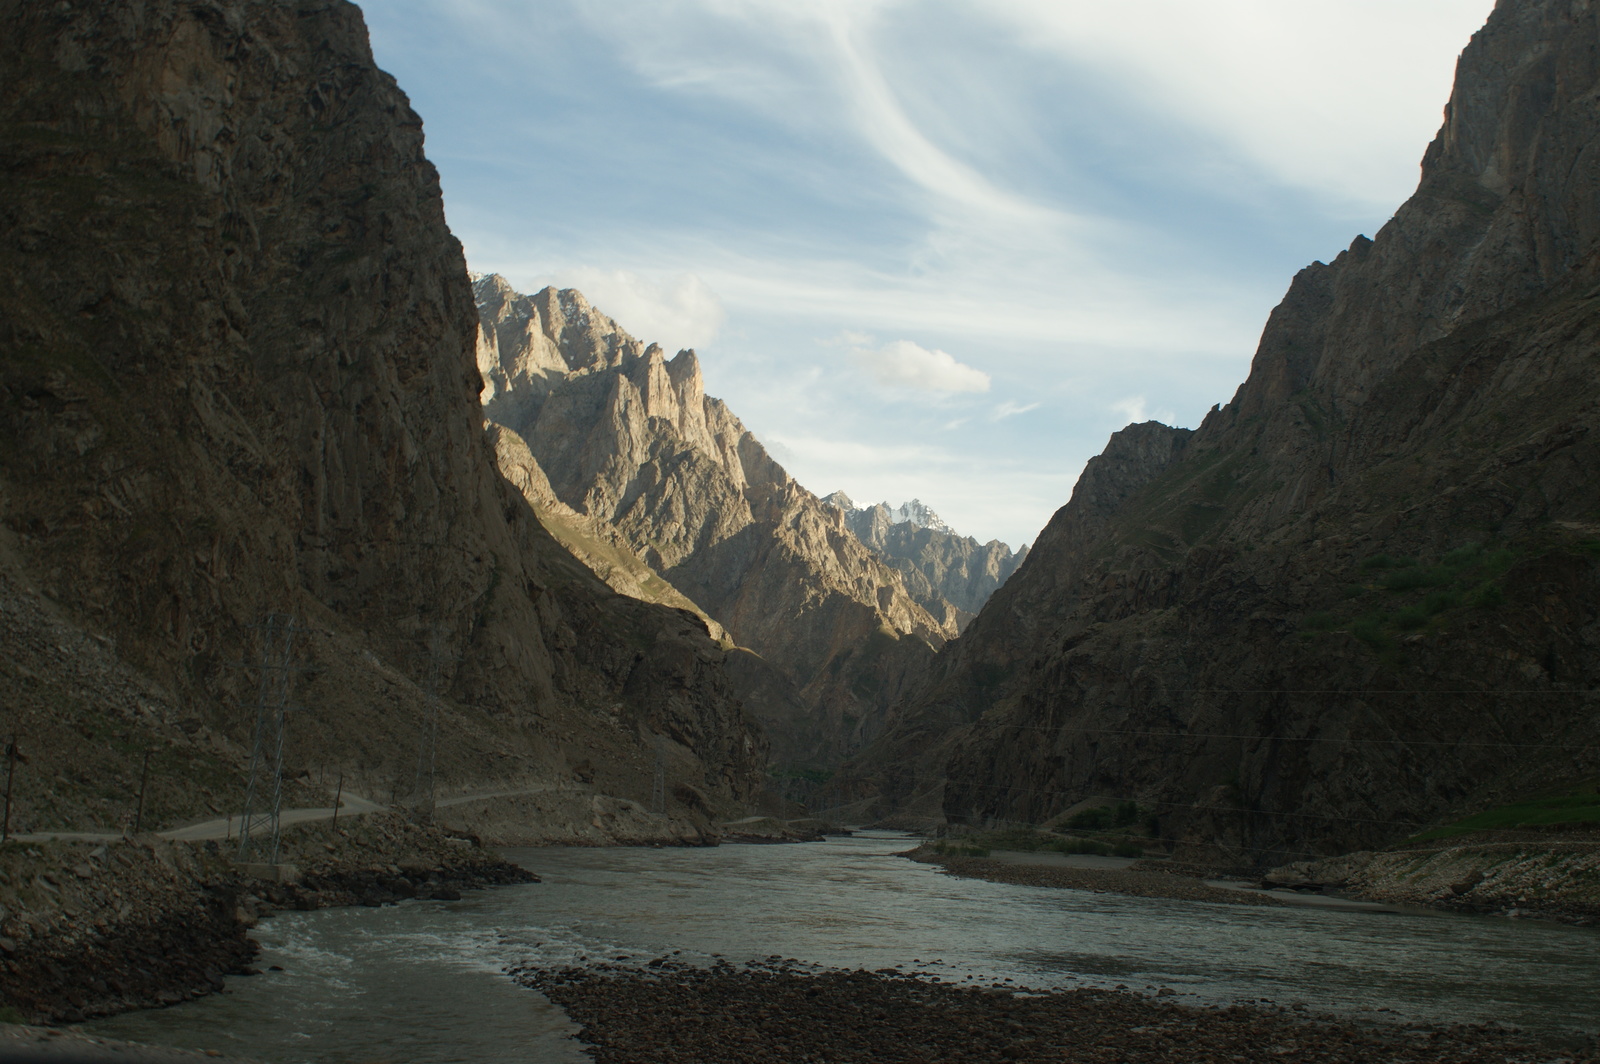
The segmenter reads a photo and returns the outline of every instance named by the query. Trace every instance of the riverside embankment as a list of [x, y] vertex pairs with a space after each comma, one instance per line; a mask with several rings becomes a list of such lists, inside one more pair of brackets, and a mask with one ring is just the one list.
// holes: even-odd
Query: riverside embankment
[[[1224, 904], [956, 878], [901, 856], [916, 840], [866, 833], [805, 845], [698, 848], [550, 848], [504, 851], [543, 879], [538, 886], [480, 891], [452, 904], [429, 901], [279, 914], [256, 929], [263, 975], [229, 981], [229, 991], [170, 1008], [123, 1014], [87, 1025], [96, 1035], [254, 1055], [272, 1064], [358, 1064], [378, 1058], [433, 1064], [479, 1059], [535, 1064], [591, 1060], [573, 1038], [582, 1007], [566, 1012], [507, 974], [582, 969], [600, 977], [682, 963], [704, 971], [771, 957], [793, 958], [808, 972], [918, 973], [945, 988], [927, 992], [863, 983], [861, 1007], [923, 996], [953, 1012], [950, 1051], [1035, 1018], [1003, 1014], [1011, 995], [990, 991], [1026, 986], [1061, 997], [1039, 1006], [1112, 1040], [1101, 1049], [1069, 1032], [1059, 1037], [1081, 1057], [1121, 1048], [1129, 1059], [1181, 1059], [1190, 1040], [1262, 1057], [1285, 1045], [1311, 1061], [1346, 1044], [1373, 1046], [1452, 1045], [1450, 1028], [1494, 1023], [1523, 1029], [1521, 1036], [1474, 1042], [1487, 1050], [1531, 1041], [1547, 1048], [1532, 1060], [1567, 1059], [1597, 1031], [1593, 1003], [1600, 995], [1595, 929], [1425, 912], [1349, 911], [1297, 905]], [[814, 1011], [787, 1012], [806, 991], [827, 984], [784, 979], [729, 997], [725, 1009], [706, 998], [673, 1022], [737, 1034], [735, 1060], [802, 1059], [801, 1049], [821, 1060], [844, 1059], [855, 1027], [887, 1024], [827, 996]], [[625, 985], [600, 1021], [618, 1027], [670, 1031], [670, 995], [653, 1004], [643, 982], [636, 998]], [[817, 1028], [794, 1047], [776, 1034], [790, 1023]], [[1333, 1026], [1299, 1032], [1287, 1021], [1321, 1014]], [[966, 1033], [956, 1021], [974, 1010], [984, 1013]], [[1058, 1038], [1045, 1019], [1039, 1037]]]
[[1600, 834], [1592, 831], [1542, 832], [1509, 830], [1483, 833], [1385, 851], [1356, 853], [1320, 861], [1291, 864], [1266, 873], [1264, 884], [1296, 889], [1330, 891], [1364, 899], [1426, 907], [1455, 912], [1549, 919], [1582, 926], [1600, 924]]
[[33, 841], [7, 843], [0, 853], [0, 1002], [13, 1020], [69, 1024], [133, 1009], [170, 1005], [222, 990], [225, 976], [252, 974], [257, 947], [247, 933], [263, 917], [275, 911], [357, 905], [378, 906], [405, 898], [460, 899], [462, 891], [494, 884], [531, 881], [537, 877], [468, 839], [453, 837], [392, 814], [374, 814], [335, 825], [327, 822], [298, 824], [286, 832], [280, 857], [292, 874], [242, 867], [232, 861], [233, 847], [214, 840], [188, 842], [147, 835], [109, 842]]

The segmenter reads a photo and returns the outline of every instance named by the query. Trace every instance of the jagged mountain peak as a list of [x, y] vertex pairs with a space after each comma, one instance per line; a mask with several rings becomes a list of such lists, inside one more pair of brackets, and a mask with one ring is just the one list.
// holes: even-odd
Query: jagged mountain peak
[[954, 531], [937, 513], [914, 497], [909, 502], [904, 502], [897, 507], [890, 507], [886, 501], [880, 504], [885, 509], [892, 524], [909, 523], [920, 527], [953, 533]]
[[1009, 546], [995, 539], [980, 545], [976, 539], [956, 533], [937, 513], [916, 498], [892, 507], [886, 501], [859, 509], [844, 491], [835, 491], [821, 501], [841, 511], [845, 525], [856, 537], [898, 571], [912, 597], [935, 613], [942, 602], [955, 606], [957, 627], [964, 627], [993, 592], [1005, 582], [1020, 563], [1026, 551], [1012, 552]]

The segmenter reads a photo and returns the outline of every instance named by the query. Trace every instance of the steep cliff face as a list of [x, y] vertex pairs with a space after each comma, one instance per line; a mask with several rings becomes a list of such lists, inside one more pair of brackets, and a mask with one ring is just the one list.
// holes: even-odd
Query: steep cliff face
[[502, 278], [490, 274], [475, 281], [482, 324], [479, 364], [495, 389], [485, 397], [487, 415], [521, 437], [560, 504], [619, 533], [650, 568], [719, 622], [739, 645], [756, 653], [795, 690], [779, 696], [779, 678], [746, 657], [737, 674], [761, 679], [744, 690], [752, 710], [770, 727], [778, 761], [829, 764], [876, 732], [884, 707], [955, 630], [953, 617], [934, 617], [908, 594], [897, 573], [854, 538], [839, 513], [794, 482], [720, 400], [706, 396], [696, 354], [685, 350], [668, 360], [661, 348], [634, 340], [574, 291], [547, 289], [532, 297], [516, 294]]
[[[420, 121], [392, 80], [373, 65], [358, 9], [340, 1], [41, 5], [7, 0], [0, 52], [0, 174], [0, 514], [9, 542], [0, 556], [7, 596], [48, 606], [13, 610], [86, 632], [152, 686], [151, 709], [108, 718], [69, 674], [0, 674], [37, 746], [68, 751], [78, 734], [96, 751], [147, 732], [159, 747], [200, 733], [223, 781], [251, 732], [254, 674], [230, 663], [255, 657], [254, 625], [270, 612], [298, 615], [302, 661], [291, 769], [346, 768], [348, 784], [384, 800], [413, 790], [425, 702], [416, 682], [439, 665], [445, 698], [438, 756], [444, 790], [578, 776], [622, 796], [649, 798], [650, 746], [665, 734], [684, 782], [729, 804], [752, 792], [763, 756], [721, 669], [724, 653], [691, 618], [614, 595], [550, 539], [496, 467], [481, 430], [476, 311], [460, 248], [445, 227], [436, 174], [423, 155]], [[43, 796], [32, 813], [41, 825], [57, 814]]]
[[1247, 382], [1194, 433], [1150, 424], [1126, 428], [1088, 468], [1019, 571], [939, 660], [929, 684], [900, 713], [890, 734], [857, 765], [861, 783], [963, 822], [997, 818], [1040, 822], [1080, 802], [1134, 798], [1157, 815], [1161, 832], [1214, 859], [1250, 862], [1373, 845], [1532, 783], [1593, 773], [1600, 753], [1594, 690], [1600, 671], [1600, 460], [1600, 311], [1600, 173], [1591, 163], [1600, 133], [1600, 11], [1571, 0], [1503, 0], [1463, 54], [1443, 129], [1425, 155], [1420, 188], [1378, 235], [1300, 273], [1267, 324]]
[[844, 513], [846, 525], [864, 543], [898, 571], [910, 595], [933, 615], [943, 616], [954, 606], [957, 627], [964, 629], [993, 592], [1003, 584], [1026, 556], [1027, 546], [1013, 554], [1009, 546], [994, 539], [982, 545], [971, 537], [959, 535], [916, 498], [893, 509], [886, 502], [858, 509], [844, 492], [835, 492], [822, 500]]

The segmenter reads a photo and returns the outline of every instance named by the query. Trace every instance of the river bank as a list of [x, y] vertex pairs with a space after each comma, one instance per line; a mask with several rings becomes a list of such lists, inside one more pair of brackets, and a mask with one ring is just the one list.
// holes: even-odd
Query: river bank
[[9, 843], [0, 849], [0, 1006], [14, 1022], [72, 1023], [129, 1010], [171, 1005], [222, 990], [224, 975], [250, 975], [257, 948], [247, 932], [273, 911], [355, 905], [379, 906], [412, 897], [459, 899], [462, 891], [503, 883], [536, 881], [536, 876], [475, 843], [389, 814], [372, 814], [337, 828], [328, 823], [298, 825], [284, 833], [280, 867], [235, 865], [232, 847], [214, 841], [189, 843], [145, 835], [110, 843], [45, 842]]
[[1271, 870], [1263, 878], [1264, 884], [1341, 893], [1354, 898], [1432, 908], [1444, 911], [1548, 919], [1580, 926], [1600, 925], [1600, 833], [1500, 831], [1386, 851], [1360, 852], [1313, 862], [1299, 862]]
[[893, 1064], [1039, 1062], [1207, 1062], [1272, 1059], [1357, 1064], [1380, 1060], [1394, 1064], [1491, 1064], [1595, 1061], [1593, 1051], [1542, 1045], [1508, 1030], [1485, 1026], [1451, 1027], [1361, 1025], [1278, 1007], [1201, 1007], [1175, 1003], [1157, 995], [1087, 988], [1038, 993], [1001, 986], [952, 985], [926, 973], [838, 971], [779, 961], [737, 967], [724, 962], [708, 969], [657, 958], [640, 967], [600, 966], [513, 970], [515, 978], [559, 1004], [579, 1025], [597, 1064], [752, 1064], [800, 1061]]
[[909, 860], [938, 866], [948, 875], [1001, 883], [1115, 893], [1138, 897], [1248, 905], [1283, 905], [1285, 901], [1266, 893], [1246, 892], [1212, 886], [1197, 877], [1148, 868], [1150, 862], [1141, 862], [1125, 868], [1074, 867], [1005, 861], [991, 857], [973, 857], [939, 852], [926, 844], [903, 854]]

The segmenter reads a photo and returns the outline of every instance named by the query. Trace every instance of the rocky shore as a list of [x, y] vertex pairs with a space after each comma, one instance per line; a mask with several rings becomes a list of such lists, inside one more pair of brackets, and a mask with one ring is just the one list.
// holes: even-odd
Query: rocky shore
[[1264, 885], [1333, 891], [1368, 900], [1406, 904], [1459, 912], [1550, 919], [1581, 926], [1600, 925], [1600, 833], [1575, 831], [1556, 835], [1547, 832], [1497, 831], [1448, 841], [1379, 852], [1366, 851], [1313, 862], [1300, 862], [1273, 869], [1264, 876]]
[[738, 968], [723, 962], [707, 970], [659, 958], [640, 968], [601, 967], [514, 970], [512, 975], [560, 1005], [579, 1025], [597, 1064], [757, 1064], [761, 1062], [863, 1064], [1050, 1062], [1138, 1064], [1181, 1061], [1187, 1064], [1275, 1059], [1332, 1064], [1493, 1064], [1596, 1061], [1594, 1052], [1539, 1045], [1514, 1032], [1488, 1027], [1365, 1026], [1276, 1007], [1198, 1007], [1124, 990], [1077, 989], [1042, 993], [995, 986], [952, 985], [922, 973], [820, 970], [778, 960]]
[[175, 842], [147, 835], [103, 845], [64, 842], [9, 844], [0, 849], [0, 1007], [13, 1022], [71, 1023], [133, 1009], [169, 1005], [221, 990], [225, 974], [248, 974], [257, 949], [246, 933], [260, 919], [277, 910], [394, 903], [403, 898], [459, 899], [462, 891], [496, 884], [537, 881], [537, 877], [466, 838], [457, 838], [389, 814], [364, 817], [337, 828], [327, 823], [297, 826], [286, 833], [279, 868], [241, 866], [232, 861], [232, 844]]
[[1285, 903], [1267, 894], [1247, 893], [1210, 886], [1199, 878], [1137, 866], [1124, 869], [1083, 868], [1009, 863], [993, 859], [939, 853], [927, 846], [920, 846], [903, 855], [914, 861], [937, 865], [948, 875], [1012, 884], [1117, 893], [1144, 897], [1243, 905], [1280, 905]]

